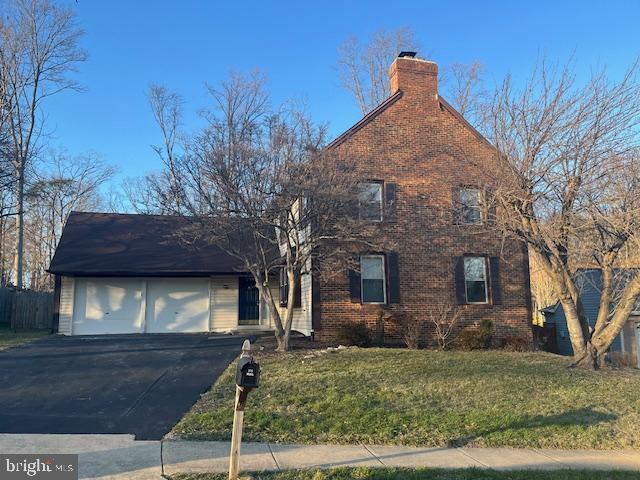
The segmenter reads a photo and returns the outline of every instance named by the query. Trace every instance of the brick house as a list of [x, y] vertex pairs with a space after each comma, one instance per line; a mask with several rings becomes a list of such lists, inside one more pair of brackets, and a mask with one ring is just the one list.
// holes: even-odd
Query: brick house
[[[523, 244], [504, 240], [491, 224], [492, 213], [482, 203], [491, 187], [492, 146], [438, 95], [438, 65], [405, 55], [395, 59], [390, 70], [392, 96], [330, 144], [339, 159], [356, 164], [362, 173], [363, 187], [359, 205], [360, 217], [378, 223], [396, 246], [393, 252], [361, 252], [359, 269], [340, 271], [332, 282], [320, 281], [317, 275], [302, 274], [294, 311], [293, 330], [331, 341], [342, 322], [355, 321], [375, 326], [381, 309], [385, 316], [407, 314], [424, 319], [430, 308], [445, 303], [463, 305], [462, 325], [472, 325], [484, 319], [492, 320], [498, 337], [513, 334], [530, 336], [530, 322], [528, 258]], [[112, 333], [189, 332], [270, 329], [274, 326], [251, 278], [239, 269], [237, 260], [212, 247], [195, 253], [179, 245], [168, 245], [162, 240], [187, 220], [167, 216], [73, 213], [68, 220], [49, 271], [56, 275], [56, 324], [59, 333], [69, 335]], [[274, 278], [273, 291], [281, 291], [286, 285]]]
[[319, 284], [314, 299], [314, 329], [318, 338], [331, 339], [339, 324], [347, 320], [366, 322], [371, 328], [375, 327], [381, 307], [385, 316], [401, 313], [423, 318], [430, 307], [444, 303], [464, 305], [461, 325], [473, 325], [487, 318], [493, 322], [497, 336], [516, 335], [530, 336], [530, 298], [527, 247], [515, 241], [505, 241], [491, 226], [491, 213], [483, 209], [483, 200], [491, 187], [490, 167], [493, 160], [493, 147], [438, 94], [438, 68], [436, 64], [416, 58], [410, 52], [395, 59], [390, 69], [392, 96], [332, 142], [328, 147], [335, 150], [340, 158], [357, 164], [366, 180], [360, 214], [377, 221], [397, 246], [395, 252], [364, 254], [360, 257], [360, 272], [350, 270], [330, 284]]

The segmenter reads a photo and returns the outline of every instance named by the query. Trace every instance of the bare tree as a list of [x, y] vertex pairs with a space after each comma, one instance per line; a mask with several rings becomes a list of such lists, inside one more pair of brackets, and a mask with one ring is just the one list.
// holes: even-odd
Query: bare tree
[[51, 278], [45, 271], [52, 259], [63, 228], [70, 213], [75, 210], [93, 210], [99, 206], [101, 200], [99, 190], [114, 174], [114, 169], [103, 162], [97, 155], [92, 153], [73, 157], [63, 153], [55, 153], [47, 163], [46, 169], [36, 173], [34, 179], [29, 185], [25, 195], [29, 213], [25, 217], [26, 252], [29, 258], [28, 267], [31, 289], [46, 289], [51, 287]]
[[[365, 43], [361, 44], [356, 37], [350, 36], [339, 47], [337, 64], [342, 84], [352, 95], [363, 115], [367, 114], [391, 95], [388, 73], [391, 64], [402, 50], [417, 51], [419, 47], [414, 31], [406, 26], [391, 32], [382, 29], [375, 31]], [[482, 126], [481, 111], [486, 99], [486, 92], [483, 85], [484, 64], [477, 60], [468, 64], [454, 63], [443, 68], [441, 75], [440, 88], [444, 95], [459, 112], [476, 127]]]
[[444, 303], [430, 308], [427, 314], [427, 318], [433, 329], [435, 338], [440, 349], [445, 350], [452, 344], [455, 339], [455, 335], [456, 329], [463, 311], [452, 304]]
[[[298, 280], [315, 269], [315, 258], [322, 252], [323, 267], [333, 262], [338, 265], [351, 255], [355, 246], [374, 245], [366, 238], [375, 238], [379, 247], [382, 235], [377, 235], [353, 215], [345, 215], [351, 209], [358, 188], [355, 175], [327, 151], [321, 149], [325, 136], [325, 129], [315, 125], [299, 110], [284, 106], [275, 110], [271, 108], [262, 75], [255, 73], [247, 77], [235, 74], [218, 88], [208, 87], [214, 107], [203, 113], [208, 125], [205, 129], [189, 141], [185, 153], [175, 160], [175, 188], [165, 182], [155, 182], [158, 197], [165, 206], [173, 205], [174, 213], [190, 216], [195, 227], [180, 231], [181, 240], [187, 242], [202, 241], [221, 248], [241, 261], [244, 270], [253, 276], [257, 288], [275, 326], [275, 334], [280, 352], [288, 349]], [[273, 280], [280, 273], [287, 286], [279, 301], [273, 290]], [[323, 273], [336, 269], [322, 268]]]
[[484, 124], [482, 117], [482, 111], [487, 99], [487, 93], [484, 87], [484, 66], [481, 61], [476, 60], [468, 64], [458, 63], [454, 63], [445, 68], [441, 78], [441, 89], [454, 108], [473, 125], [478, 128], [482, 128]]
[[[596, 368], [602, 364], [605, 353], [627, 320], [640, 291], [640, 276], [635, 269], [622, 289], [618, 303], [612, 303], [613, 273], [621, 252], [626, 248], [637, 248], [640, 230], [640, 175], [638, 149], [640, 114], [640, 87], [637, 81], [637, 66], [632, 66], [622, 80], [615, 82], [608, 79], [603, 71], [596, 72], [584, 86], [577, 84], [572, 66], [553, 67], [541, 61], [523, 88], [517, 90], [509, 77], [498, 87], [489, 110], [491, 138], [497, 149], [497, 162], [495, 201], [504, 214], [497, 217], [504, 232], [525, 242], [537, 257], [539, 268], [544, 272], [564, 310], [575, 358], [575, 364]], [[602, 268], [604, 285], [595, 328], [590, 328], [583, 311], [581, 293], [577, 279], [577, 268], [587, 263]]]
[[26, 175], [30, 162], [36, 157], [43, 126], [42, 106], [45, 99], [64, 90], [77, 89], [79, 85], [68, 76], [79, 63], [86, 59], [86, 53], [77, 46], [83, 31], [76, 26], [74, 11], [61, 7], [48, 0], [12, 0], [0, 25], [0, 68], [3, 73], [4, 80], [2, 105], [7, 117], [7, 130], [10, 141], [9, 153], [15, 179], [15, 192], [16, 210], [15, 221], [16, 245], [14, 274], [16, 286], [23, 287], [25, 193]]
[[406, 27], [402, 27], [392, 32], [387, 32], [382, 29], [375, 31], [364, 45], [360, 44], [357, 38], [353, 36], [346, 39], [339, 48], [338, 55], [338, 67], [343, 85], [354, 97], [363, 115], [372, 110], [391, 95], [388, 77], [388, 70], [395, 57], [403, 50], [416, 51], [418, 47], [418, 43], [412, 30]]

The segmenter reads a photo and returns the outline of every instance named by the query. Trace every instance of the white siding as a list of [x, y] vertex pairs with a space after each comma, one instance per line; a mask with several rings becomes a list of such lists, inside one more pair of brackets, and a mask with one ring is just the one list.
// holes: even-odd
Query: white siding
[[312, 328], [312, 283], [311, 274], [303, 274], [301, 277], [301, 308], [295, 308], [293, 314], [292, 330], [297, 331], [306, 335], [310, 335]]
[[210, 282], [210, 321], [211, 331], [223, 332], [224, 331], [236, 329], [238, 325], [238, 312], [239, 302], [238, 277], [211, 277]]
[[[303, 274], [301, 278], [301, 308], [294, 308], [293, 315], [292, 330], [299, 332], [305, 335], [310, 335], [312, 331], [312, 279], [311, 274]], [[271, 280], [270, 284], [271, 290], [277, 305], [279, 305], [279, 288], [278, 281]], [[269, 321], [265, 321], [263, 325], [268, 325], [273, 329], [273, 323], [270, 318]], [[284, 315], [285, 307], [279, 307], [280, 314]]]
[[59, 318], [58, 333], [64, 335], [72, 335], [72, 322], [74, 298], [74, 277], [61, 276], [61, 284], [59, 312]]

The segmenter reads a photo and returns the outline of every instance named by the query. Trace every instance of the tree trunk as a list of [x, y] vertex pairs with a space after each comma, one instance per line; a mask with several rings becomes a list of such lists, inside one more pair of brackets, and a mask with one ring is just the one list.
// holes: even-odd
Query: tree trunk
[[285, 352], [289, 350], [290, 338], [293, 316], [293, 311], [296, 292], [296, 284], [295, 280], [296, 276], [293, 270], [287, 269], [287, 276], [289, 284], [287, 299], [287, 305], [285, 313], [284, 323], [281, 335], [276, 335], [278, 346], [277, 351], [281, 352]]
[[595, 370], [600, 369], [605, 363], [605, 356], [608, 348], [599, 347], [590, 342], [587, 341], [584, 353], [580, 355], [574, 355], [574, 362], [572, 366]]
[[17, 173], [16, 190], [16, 201], [17, 211], [15, 223], [16, 244], [15, 248], [14, 265], [14, 283], [17, 288], [23, 288], [23, 269], [24, 247], [24, 169], [20, 168]]
[[560, 301], [563, 308], [570, 339], [574, 354], [574, 358], [580, 359], [587, 355], [587, 345], [577, 307], [571, 298], [562, 298]]
[[289, 347], [290, 335], [288, 334], [284, 333], [281, 335], [276, 334], [277, 346], [276, 351], [281, 352], [285, 352], [289, 350], [290, 346]]

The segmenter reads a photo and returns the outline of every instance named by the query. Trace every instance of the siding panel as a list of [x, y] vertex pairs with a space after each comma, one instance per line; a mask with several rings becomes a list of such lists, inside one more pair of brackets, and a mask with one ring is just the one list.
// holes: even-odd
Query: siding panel
[[218, 332], [236, 329], [238, 325], [238, 304], [239, 300], [238, 281], [238, 277], [211, 277], [210, 300], [210, 319], [211, 331], [216, 331]]
[[59, 318], [58, 333], [64, 335], [72, 335], [72, 322], [74, 298], [74, 278], [63, 276], [61, 279], [60, 306], [60, 313]]

